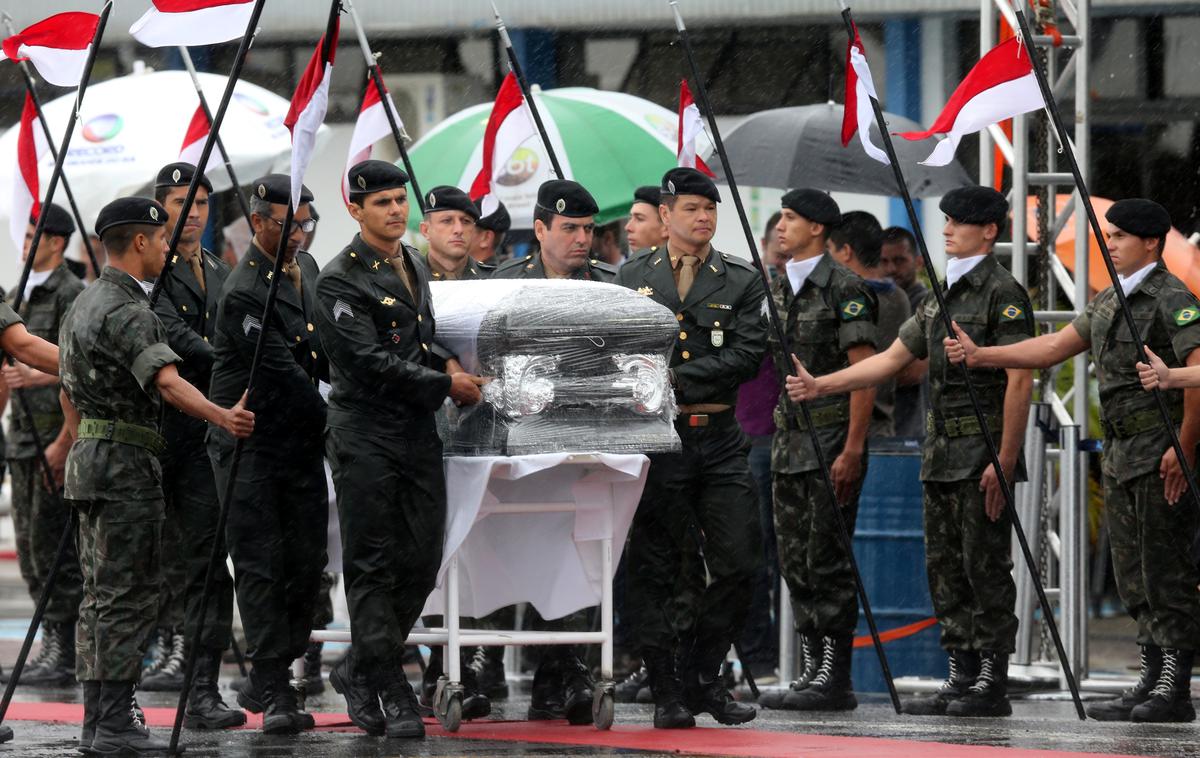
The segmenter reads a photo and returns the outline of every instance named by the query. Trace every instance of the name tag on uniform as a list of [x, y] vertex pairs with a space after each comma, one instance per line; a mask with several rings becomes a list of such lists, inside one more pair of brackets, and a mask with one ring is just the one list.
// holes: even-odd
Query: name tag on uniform
[[724, 329], [713, 329], [711, 332], [711, 343], [713, 347], [722, 347], [724, 343]]

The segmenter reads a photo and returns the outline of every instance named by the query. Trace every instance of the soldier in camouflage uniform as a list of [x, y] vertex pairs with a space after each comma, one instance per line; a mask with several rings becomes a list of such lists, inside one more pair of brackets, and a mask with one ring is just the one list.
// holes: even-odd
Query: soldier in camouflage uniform
[[[980, 429], [960, 368], [949, 364], [941, 343], [946, 336], [944, 321], [935, 301], [929, 301], [901, 327], [899, 337], [887, 350], [854, 366], [816, 380], [796, 361], [796, 375], [787, 378], [787, 392], [793, 400], [807, 400], [878, 383], [901, 372], [915, 361], [928, 358], [932, 401], [923, 448], [924, 519], [927, 575], [935, 613], [941, 626], [941, 645], [949, 652], [950, 674], [939, 692], [907, 702], [905, 712], [922, 715], [1001, 716], [1012, 714], [1007, 695], [1007, 657], [1014, 651], [1017, 624], [1010, 552], [1011, 526], [1004, 514], [1004, 497], [982, 434], [989, 430], [996, 442], [1003, 474], [1011, 483], [1024, 477], [1021, 451], [1032, 383], [1029, 370], [977, 369], [970, 374], [990, 430]], [[983, 345], [1011, 345], [1033, 335], [1032, 309], [1025, 291], [990, 253], [1005, 224], [1008, 207], [1003, 195], [987, 187], [965, 187], [949, 192], [939, 205], [947, 218], [943, 232], [948, 256], [946, 304], [955, 320]]]
[[[1137, 622], [1142, 671], [1137, 683], [1114, 700], [1089, 704], [1087, 714], [1095, 719], [1181, 722], [1195, 719], [1189, 688], [1195, 647], [1200, 639], [1200, 577], [1190, 551], [1197, 524], [1197, 510], [1153, 397], [1142, 390], [1135, 364], [1138, 353], [1112, 287], [1098, 294], [1068, 328], [1005, 348], [976, 347], [969, 333], [947, 343], [947, 354], [975, 366], [1051, 366], [1090, 349], [1096, 369], [1105, 437], [1103, 463], [1104, 486], [1113, 564], [1118, 590], [1129, 615]], [[1171, 221], [1165, 209], [1149, 200], [1132, 199], [1115, 202], [1107, 213], [1108, 246], [1138, 332], [1163, 374], [1200, 363], [1200, 304], [1181, 280], [1169, 273], [1160, 256]], [[1200, 438], [1200, 393], [1180, 391], [1178, 383], [1168, 382], [1163, 396], [1176, 423], [1188, 465], [1194, 466], [1196, 446]], [[1152, 380], [1157, 373], [1145, 366]]]
[[[851, 681], [852, 640], [858, 617], [857, 593], [849, 557], [845, 554], [809, 430], [803, 427], [803, 417], [784, 395], [775, 412], [777, 429], [772, 444], [773, 498], [782, 574], [788, 584], [797, 632], [802, 636], [804, 671], [776, 703], [770, 697], [765, 705], [792, 710], [852, 710], [857, 704]], [[860, 277], [834, 259], [825, 249], [831, 230], [841, 222], [841, 214], [834, 200], [819, 190], [799, 189], [784, 194], [778, 231], [781, 249], [792, 258], [786, 265], [787, 276], [775, 279], [771, 293], [785, 322], [790, 346], [811, 371], [829, 374], [875, 355], [878, 307], [875, 291]], [[868, 387], [850, 394], [823, 398], [810, 404], [810, 413], [834, 486], [844, 523], [852, 536], [861, 488], [866, 474], [866, 440], [874, 402], [874, 388]]]
[[164, 508], [159, 455], [165, 444], [156, 429], [163, 400], [240, 438], [253, 431], [253, 415], [238, 404], [227, 411], [208, 401], [199, 390], [181, 378], [176, 366], [182, 359], [168, 347], [166, 330], [151, 311], [143, 282], [160, 274], [166, 253], [165, 208], [148, 198], [122, 198], [103, 208], [95, 225], [110, 260], [99, 280], [77, 297], [60, 330], [62, 397], [67, 426], [77, 433], [66, 464], [65, 495], [80, 512], [79, 551], [85, 591], [77, 628], [77, 676], [84, 686], [85, 715], [80, 749], [102, 755], [163, 752], [169, 746], [151, 735], [135, 714], [133, 695], [148, 634], [155, 620], [160, 578], [160, 539]]
[[[61, 474], [71, 442], [69, 431], [63, 428], [63, 414], [58, 398], [58, 377], [12, 362], [3, 368], [3, 378], [12, 394], [6, 452], [11, 477], [13, 517], [19, 566], [32, 598], [36, 602], [57, 555], [57, 546], [71, 514], [60, 496]], [[59, 325], [73, 301], [84, 285], [64, 264], [64, 250], [76, 227], [69, 213], [58, 205], [45, 206], [46, 221], [20, 312], [30, 332], [46, 340], [57, 343]], [[74, 629], [83, 589], [75, 546], [71, 542], [44, 612], [41, 651], [22, 671], [20, 684], [58, 686], [74, 682]], [[40, 460], [38, 443], [44, 447], [45, 455], [58, 480], [48, 484]], [[34, 232], [33, 222], [27, 228], [24, 255], [28, 255]], [[7, 301], [14, 302], [15, 291]]]
[[477, 233], [476, 224], [480, 217], [479, 210], [466, 193], [455, 187], [437, 186], [427, 194], [425, 214], [420, 224], [420, 232], [429, 242], [429, 250], [423, 260], [430, 272], [432, 281], [469, 281], [486, 279], [495, 270], [494, 266], [477, 262], [468, 252]]

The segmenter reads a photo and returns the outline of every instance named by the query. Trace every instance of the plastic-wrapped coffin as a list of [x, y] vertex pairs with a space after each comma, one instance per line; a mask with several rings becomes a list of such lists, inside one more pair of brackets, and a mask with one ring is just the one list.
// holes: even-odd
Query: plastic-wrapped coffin
[[660, 452], [680, 449], [673, 423], [676, 407], [668, 376], [669, 356], [679, 329], [672, 312], [635, 291], [609, 284], [559, 280], [498, 280], [477, 282], [436, 282], [431, 284], [437, 321], [436, 342], [457, 357], [466, 369], [492, 379], [484, 389], [484, 403], [461, 410], [447, 404], [442, 431], [447, 455], [513, 455], [569, 451], [620, 452]]

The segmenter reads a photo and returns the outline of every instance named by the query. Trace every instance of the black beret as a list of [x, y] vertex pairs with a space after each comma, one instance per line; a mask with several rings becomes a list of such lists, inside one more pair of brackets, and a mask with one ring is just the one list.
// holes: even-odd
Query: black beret
[[[45, 234], [69, 237], [76, 231], [76, 226], [72, 215], [64, 208], [56, 204], [49, 204], [42, 207], [41, 213], [46, 216], [43, 226], [43, 233]], [[35, 226], [37, 219], [31, 216], [29, 222]]]
[[720, 202], [720, 195], [716, 185], [711, 178], [696, 169], [683, 167], [668, 170], [663, 176], [660, 191], [664, 195], [697, 195], [711, 200], [715, 202]]
[[503, 203], [497, 201], [497, 208], [488, 215], [479, 218], [476, 223], [477, 227], [493, 231], [497, 234], [503, 234], [509, 231], [511, 227], [511, 218], [509, 213]]
[[581, 185], [575, 181], [555, 179], [545, 182], [538, 188], [537, 205], [544, 210], [566, 217], [576, 218], [593, 216], [599, 212], [598, 206], [592, 195]]
[[426, 215], [434, 212], [456, 210], [467, 214], [477, 221], [480, 216], [479, 209], [465, 192], [453, 186], [442, 185], [435, 187], [429, 191], [426, 197]]
[[1107, 220], [1124, 231], [1139, 237], [1164, 239], [1171, 228], [1171, 220], [1166, 208], [1153, 201], [1139, 197], [1115, 201], [1105, 214]]
[[638, 187], [634, 193], [634, 203], [645, 203], [656, 207], [661, 204], [661, 197], [662, 191], [658, 186], [650, 185]]
[[158, 202], [150, 198], [140, 197], [123, 197], [113, 201], [102, 208], [97, 218], [95, 229], [97, 236], [102, 237], [107, 230], [121, 225], [136, 224], [156, 226], [164, 226], [167, 221], [167, 212]]
[[[185, 162], [176, 162], [164, 166], [158, 173], [155, 184], [155, 188], [160, 188], [188, 186], [197, 171], [195, 165]], [[211, 194], [214, 187], [204, 173], [200, 172], [199, 186], [203, 187]]]
[[837, 226], [843, 221], [839, 206], [831, 196], [821, 190], [806, 188], [792, 189], [781, 197], [781, 207], [789, 209], [812, 222], [819, 223], [829, 227]]
[[[291, 177], [286, 174], [275, 173], [261, 177], [252, 183], [252, 192], [260, 199], [273, 204], [286, 205], [291, 202]], [[313, 199], [312, 193], [306, 186], [302, 185], [300, 203], [310, 203]]]
[[982, 226], [991, 223], [1004, 228], [1010, 206], [1005, 196], [991, 187], [977, 186], [966, 186], [951, 190], [942, 199], [939, 205], [941, 211], [959, 223]]
[[372, 159], [363, 161], [353, 166], [348, 172], [349, 184], [349, 191], [351, 196], [362, 195], [404, 187], [410, 181], [407, 173], [395, 165], [386, 161]]

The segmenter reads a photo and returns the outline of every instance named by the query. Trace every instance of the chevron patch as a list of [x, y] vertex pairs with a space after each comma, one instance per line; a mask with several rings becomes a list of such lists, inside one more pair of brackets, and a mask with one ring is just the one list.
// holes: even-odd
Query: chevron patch
[[242, 324], [245, 334], [248, 336], [253, 329], [257, 329], [261, 331], [261, 323], [259, 319], [250, 315], [246, 315]]
[[332, 308], [332, 315], [336, 323], [343, 314], [353, 319], [354, 314], [350, 306], [342, 300], [337, 299]]

